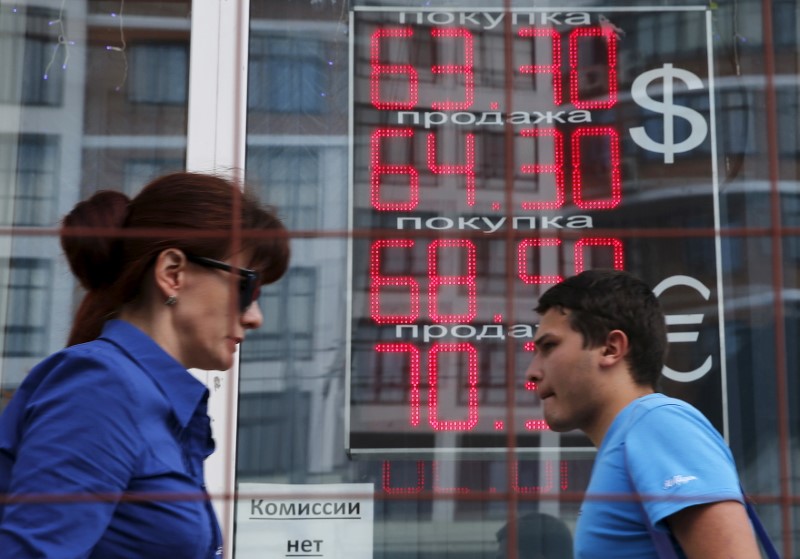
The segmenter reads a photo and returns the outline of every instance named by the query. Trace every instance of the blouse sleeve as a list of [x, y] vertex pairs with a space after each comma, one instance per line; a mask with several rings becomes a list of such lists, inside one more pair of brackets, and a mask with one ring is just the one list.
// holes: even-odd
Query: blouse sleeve
[[87, 557], [109, 524], [115, 508], [133, 473], [142, 443], [135, 420], [135, 398], [125, 381], [124, 371], [98, 357], [90, 355], [71, 355], [52, 364], [44, 371], [33, 370], [31, 374], [41, 373], [41, 381], [25, 394], [16, 394], [4, 414], [4, 433], [12, 429], [16, 438], [15, 456], [8, 484], [7, 502], [0, 520], [0, 547], [4, 556], [17, 558], [38, 557]]

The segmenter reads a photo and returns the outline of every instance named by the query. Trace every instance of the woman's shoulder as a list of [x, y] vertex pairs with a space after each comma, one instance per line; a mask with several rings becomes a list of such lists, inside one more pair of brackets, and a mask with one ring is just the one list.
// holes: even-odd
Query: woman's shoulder
[[20, 389], [32, 393], [44, 389], [95, 391], [107, 392], [111, 390], [117, 390], [132, 396], [142, 390], [142, 375], [136, 374], [137, 364], [112, 344], [100, 339], [68, 347], [52, 354], [36, 365], [25, 378]]

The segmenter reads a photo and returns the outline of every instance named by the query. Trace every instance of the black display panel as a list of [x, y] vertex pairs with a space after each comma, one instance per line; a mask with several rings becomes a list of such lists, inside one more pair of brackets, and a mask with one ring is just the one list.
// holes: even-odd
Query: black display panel
[[[616, 268], [634, 272], [655, 288], [668, 316], [670, 349], [663, 384], [664, 392], [686, 399], [701, 409], [721, 432], [726, 433], [725, 377], [721, 346], [719, 228], [710, 11], [704, 8], [640, 7], [601, 11], [551, 8], [504, 11], [358, 8], [351, 13], [351, 242], [347, 359], [348, 387], [346, 449], [352, 454], [451, 452], [456, 453], [531, 452], [592, 450], [588, 440], [579, 433], [554, 434], [547, 429], [533, 385], [523, 381], [533, 348], [536, 317], [532, 310], [539, 295], [560, 279], [589, 268]], [[671, 51], [634, 49], [625, 23], [649, 17], [655, 26], [678, 16], [695, 32], [685, 46], [697, 55], [676, 64]]]

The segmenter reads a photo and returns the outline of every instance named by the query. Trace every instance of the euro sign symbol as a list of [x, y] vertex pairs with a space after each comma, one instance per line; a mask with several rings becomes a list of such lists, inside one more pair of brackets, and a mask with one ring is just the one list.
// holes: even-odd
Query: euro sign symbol
[[[666, 278], [653, 289], [653, 293], [658, 297], [666, 290], [679, 286], [685, 286], [698, 292], [704, 300], [708, 300], [711, 294], [710, 290], [698, 280], [689, 276], [677, 275]], [[704, 376], [711, 370], [713, 362], [712, 356], [708, 355], [702, 365], [692, 371], [684, 372], [675, 370], [664, 364], [662, 371], [665, 377], [675, 381], [687, 383], [698, 380]], [[702, 323], [704, 314], [679, 314], [677, 315], [665, 315], [666, 326], [675, 325], [698, 325]], [[667, 342], [674, 343], [697, 342], [700, 334], [699, 330], [686, 332], [667, 332]]]
[[[631, 128], [630, 133], [635, 143], [647, 150], [664, 154], [664, 164], [674, 163], [674, 154], [681, 153], [694, 149], [703, 142], [708, 132], [708, 125], [702, 114], [690, 108], [673, 104], [674, 80], [678, 79], [685, 83], [688, 89], [700, 89], [704, 87], [701, 79], [693, 73], [686, 70], [673, 68], [672, 64], [665, 63], [662, 68], [644, 72], [635, 79], [631, 87], [632, 98], [637, 104], [647, 109], [663, 114], [663, 144], [651, 139], [643, 127]], [[676, 116], [688, 120], [692, 131], [687, 138], [677, 144], [674, 140], [674, 120]], [[648, 84], [656, 80], [662, 80], [663, 102], [651, 98], [647, 91]]]

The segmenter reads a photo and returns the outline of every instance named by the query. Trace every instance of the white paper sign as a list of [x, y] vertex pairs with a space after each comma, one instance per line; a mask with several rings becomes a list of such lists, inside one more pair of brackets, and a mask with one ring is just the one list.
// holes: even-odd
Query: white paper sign
[[238, 489], [234, 554], [237, 559], [297, 559], [308, 558], [331, 559], [373, 559], [374, 488], [372, 484], [318, 484], [306, 485], [241, 483]]

